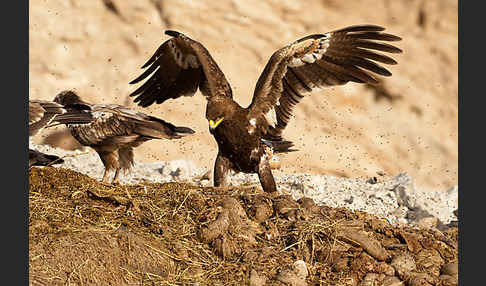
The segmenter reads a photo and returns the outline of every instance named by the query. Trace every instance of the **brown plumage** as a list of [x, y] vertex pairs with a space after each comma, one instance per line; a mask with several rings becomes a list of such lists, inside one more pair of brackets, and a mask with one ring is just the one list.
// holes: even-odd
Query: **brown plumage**
[[43, 100], [29, 100], [29, 136], [35, 136], [41, 129], [50, 124], [56, 115], [65, 113], [66, 111], [63, 106], [57, 103]]
[[46, 166], [50, 165], [63, 163], [64, 161], [63, 159], [55, 155], [51, 155], [47, 154], [31, 149], [29, 149], [29, 168], [33, 166]]
[[134, 165], [133, 152], [133, 148], [138, 146], [147, 141], [153, 139], [178, 139], [185, 135], [195, 133], [192, 129], [184, 127], [178, 127], [171, 124], [160, 119], [137, 111], [124, 106], [113, 104], [90, 104], [81, 100], [79, 96], [72, 91], [63, 91], [56, 96], [54, 101], [64, 106], [68, 110], [67, 114], [55, 118], [57, 122], [66, 124], [70, 130], [72, 135], [80, 144], [93, 148], [98, 154], [104, 165], [105, 170], [102, 182], [108, 183], [108, 172], [114, 168], [115, 174], [112, 183], [118, 183], [119, 173], [120, 170], [128, 170]]
[[323, 34], [308, 35], [274, 52], [264, 69], [257, 82], [251, 104], [245, 109], [232, 99], [232, 90], [221, 70], [203, 45], [178, 32], [165, 31], [171, 38], [163, 43], [142, 67], [147, 69], [130, 83], [134, 84], [148, 77], [146, 82], [130, 94], [140, 106], [145, 107], [155, 103], [159, 104], [170, 98], [177, 98], [181, 96], [193, 96], [198, 88], [208, 101], [206, 112], [206, 117], [210, 124], [210, 131], [214, 136], [218, 145], [218, 153], [214, 168], [214, 186], [226, 186], [229, 170], [258, 174], [263, 189], [268, 192], [276, 192], [276, 185], [269, 166], [269, 155], [265, 150], [264, 145], [272, 147], [276, 152], [287, 152], [293, 144], [288, 141], [284, 141], [281, 135], [292, 115], [294, 106], [306, 95], [317, 89], [344, 84], [351, 82], [375, 84], [378, 82], [373, 73], [383, 76], [392, 76], [389, 71], [375, 62], [393, 65], [397, 62], [389, 57], [373, 50], [391, 53], [401, 53], [400, 49], [383, 42], [402, 40], [399, 37], [381, 32], [385, 29], [374, 24], [348, 27]]
[[[58, 115], [66, 113], [66, 111], [63, 106], [57, 103], [43, 100], [29, 100], [29, 137], [37, 135], [41, 130], [52, 122], [55, 118]], [[35, 150], [29, 149], [29, 168], [33, 166], [44, 166], [54, 164], [59, 164], [64, 162], [61, 158], [55, 155], [51, 155], [40, 152]]]

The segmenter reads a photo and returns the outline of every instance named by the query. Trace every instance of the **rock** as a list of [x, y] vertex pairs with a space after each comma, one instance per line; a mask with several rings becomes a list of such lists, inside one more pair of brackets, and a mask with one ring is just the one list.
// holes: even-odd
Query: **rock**
[[253, 269], [252, 269], [250, 273], [249, 284], [251, 286], [264, 286], [266, 282], [266, 280], [265, 276], [262, 276], [258, 275], [257, 271]]
[[439, 285], [444, 286], [457, 286], [458, 284], [458, 278], [448, 275], [440, 275], [439, 278]]
[[441, 274], [445, 275], [449, 275], [455, 277], [457, 280], [458, 278], [458, 262], [451, 262], [453, 263], [444, 264], [441, 268]]
[[175, 179], [190, 179], [194, 177], [200, 177], [205, 174], [200, 174], [200, 171], [192, 160], [174, 160], [166, 163], [166, 165], [159, 171], [165, 176], [169, 176]]
[[438, 277], [440, 274], [441, 265], [443, 264], [444, 260], [438, 251], [434, 249], [422, 249], [416, 256], [416, 264], [418, 269], [426, 269], [428, 273], [430, 273], [435, 276]]
[[426, 228], [433, 228], [437, 227], [438, 221], [439, 220], [435, 217], [431, 216], [430, 217], [426, 217], [419, 219], [416, 223], [419, 227]]
[[437, 282], [436, 279], [425, 273], [413, 273], [411, 277], [408, 282], [408, 286], [429, 286], [436, 285]]
[[339, 257], [341, 258], [337, 258], [336, 261], [333, 261], [332, 266], [333, 271], [340, 272], [340, 271], [344, 271], [348, 268], [349, 258], [345, 257]]
[[388, 276], [394, 276], [395, 272], [395, 269], [389, 264], [385, 262], [381, 262], [375, 267], [375, 271], [378, 273], [382, 273]]
[[404, 253], [394, 257], [391, 262], [391, 265], [399, 275], [403, 275], [404, 274], [412, 271], [415, 270], [416, 266], [414, 258], [409, 254], [408, 253]]
[[363, 231], [358, 230], [352, 227], [345, 227], [338, 230], [337, 237], [342, 240], [351, 244], [357, 245], [361, 247], [369, 254], [378, 260], [382, 261], [388, 258], [388, 254], [386, 250], [382, 246], [379, 241], [373, 238], [368, 235]]
[[278, 197], [274, 200], [274, 207], [277, 213], [282, 216], [292, 221], [296, 220], [296, 217], [300, 206], [291, 196], [287, 195], [283, 195]]
[[283, 269], [275, 278], [275, 279], [284, 283], [291, 286], [306, 286], [308, 285], [306, 281], [297, 276], [297, 274], [291, 269]]
[[262, 197], [257, 199], [254, 205], [252, 206], [251, 211], [252, 211], [253, 219], [258, 223], [265, 221], [273, 215], [273, 209], [272, 205], [270, 201]]
[[381, 285], [384, 286], [404, 286], [405, 284], [398, 278], [394, 276], [386, 276], [383, 280]]
[[276, 277], [276, 279], [282, 282], [292, 286], [306, 286], [307, 284], [305, 280], [308, 275], [308, 271], [305, 262], [301, 260], [298, 260], [294, 262], [292, 266], [283, 269]]
[[384, 275], [380, 275], [376, 273], [368, 273], [358, 285], [359, 286], [371, 286], [378, 285], [381, 280], [383, 279]]
[[298, 277], [304, 280], [305, 280], [308, 275], [308, 272], [306, 264], [303, 260], [298, 260], [294, 262], [293, 267], [294, 271]]
[[416, 234], [410, 233], [405, 231], [401, 231], [400, 234], [407, 244], [408, 250], [414, 253], [418, 252], [422, 247], [419, 241], [420, 237]]

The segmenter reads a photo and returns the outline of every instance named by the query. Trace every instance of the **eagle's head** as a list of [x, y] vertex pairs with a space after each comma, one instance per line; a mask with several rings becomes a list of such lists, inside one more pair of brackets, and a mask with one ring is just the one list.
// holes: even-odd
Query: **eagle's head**
[[56, 96], [53, 101], [62, 105], [66, 107], [71, 106], [80, 106], [87, 105], [89, 104], [85, 102], [73, 91], [69, 90], [65, 90], [56, 95]]
[[231, 98], [227, 97], [218, 96], [216, 97], [210, 98], [207, 106], [206, 113], [206, 117], [209, 123], [209, 129], [212, 134], [216, 129], [216, 128], [222, 124], [224, 120], [227, 120], [232, 117], [232, 116], [236, 110], [235, 102]]

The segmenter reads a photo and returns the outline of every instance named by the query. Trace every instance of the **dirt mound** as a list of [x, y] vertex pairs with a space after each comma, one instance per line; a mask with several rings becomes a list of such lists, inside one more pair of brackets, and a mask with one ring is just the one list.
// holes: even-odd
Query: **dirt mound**
[[303, 198], [297, 201], [286, 195], [271, 196], [256, 188], [235, 188], [228, 190], [207, 187], [203, 188], [179, 183], [150, 184], [127, 186], [106, 186], [87, 176], [67, 169], [46, 167], [31, 169], [29, 180], [29, 277], [32, 285], [65, 285], [70, 283], [80, 285], [181, 285], [194, 283], [236, 285], [379, 285], [397, 285], [402, 280], [407, 285], [457, 285], [457, 228], [452, 227], [442, 232], [435, 229], [424, 229], [391, 225], [367, 213], [315, 205], [311, 199]]

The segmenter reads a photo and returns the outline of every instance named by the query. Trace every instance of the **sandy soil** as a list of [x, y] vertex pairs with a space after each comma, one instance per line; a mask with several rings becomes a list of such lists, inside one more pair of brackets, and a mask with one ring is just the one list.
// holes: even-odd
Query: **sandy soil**
[[[457, 1], [431, 1], [417, 0], [403, 1], [369, 0], [356, 2], [327, 0], [293, 1], [206, 1], [146, 0], [134, 1], [112, 0], [94, 1], [30, 0], [29, 5], [29, 82], [29, 98], [51, 99], [62, 89], [76, 89], [85, 99], [94, 103], [119, 103], [136, 107], [126, 95], [135, 88], [127, 83], [139, 74], [140, 67], [165, 38], [163, 31], [168, 28], [182, 31], [205, 45], [225, 73], [233, 88], [235, 99], [243, 106], [249, 104], [255, 83], [267, 60], [276, 49], [307, 34], [325, 32], [347, 25], [369, 23], [385, 26], [387, 31], [403, 38], [399, 45], [405, 53], [395, 57], [400, 64], [391, 68], [393, 76], [386, 79], [378, 89], [352, 84], [314, 94], [300, 103], [284, 135], [301, 150], [281, 157], [283, 172], [325, 174], [352, 177], [370, 177], [381, 171], [394, 177], [403, 171], [411, 175], [420, 189], [444, 191], [458, 184], [458, 146], [457, 35]], [[136, 161], [191, 159], [200, 167], [212, 167], [216, 152], [216, 144], [207, 130], [207, 122], [204, 117], [205, 101], [199, 93], [194, 97], [171, 101], [142, 110], [179, 125], [190, 126], [198, 133], [179, 141], [151, 141], [136, 149]], [[62, 128], [54, 129], [35, 139], [73, 150], [77, 146]]]

